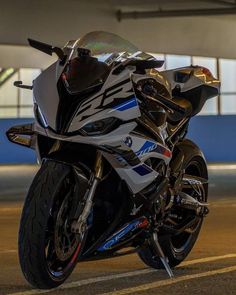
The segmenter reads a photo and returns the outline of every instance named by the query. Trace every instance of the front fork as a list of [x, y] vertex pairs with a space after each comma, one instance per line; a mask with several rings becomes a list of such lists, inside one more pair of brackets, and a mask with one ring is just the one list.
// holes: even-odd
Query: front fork
[[87, 228], [87, 222], [89, 215], [90, 215], [93, 204], [93, 199], [95, 195], [96, 189], [98, 185], [102, 178], [103, 172], [103, 160], [102, 155], [100, 151], [97, 151], [95, 165], [94, 169], [94, 173], [91, 178], [90, 184], [85, 196], [83, 204], [83, 209], [82, 207], [81, 213], [78, 219], [73, 222], [71, 227], [71, 231], [77, 234], [83, 235], [86, 232]]

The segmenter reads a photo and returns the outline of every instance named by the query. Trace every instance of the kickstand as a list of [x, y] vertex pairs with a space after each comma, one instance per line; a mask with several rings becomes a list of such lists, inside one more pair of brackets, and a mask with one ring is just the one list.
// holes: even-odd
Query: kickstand
[[159, 240], [158, 242], [158, 237], [156, 231], [155, 233], [154, 231], [152, 241], [153, 239], [153, 244], [155, 251], [157, 255], [160, 259], [164, 267], [170, 278], [173, 278], [174, 276], [174, 275], [169, 265], [168, 260], [168, 259], [164, 254], [160, 245]]

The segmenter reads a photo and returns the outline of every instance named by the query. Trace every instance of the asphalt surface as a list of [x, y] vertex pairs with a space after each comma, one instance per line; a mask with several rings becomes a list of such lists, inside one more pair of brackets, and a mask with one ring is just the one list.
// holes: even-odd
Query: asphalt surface
[[[210, 213], [206, 218], [199, 238], [193, 250], [184, 263], [174, 270], [175, 278], [170, 280], [164, 271], [156, 271], [146, 267], [140, 260], [136, 254], [118, 258], [93, 262], [85, 262], [78, 264], [72, 275], [61, 288], [49, 292], [49, 294], [87, 295], [98, 294], [120, 295], [125, 294], [209, 294], [218, 294], [222, 295], [229, 294], [236, 294], [236, 167], [230, 167], [222, 170], [216, 167], [210, 167]], [[34, 166], [1, 166], [0, 171], [0, 290], [0, 295], [10, 294], [19, 295], [48, 294], [44, 291], [42, 292], [31, 288], [24, 279], [19, 266], [17, 251], [17, 235], [20, 216], [23, 200], [32, 179], [38, 168]]]

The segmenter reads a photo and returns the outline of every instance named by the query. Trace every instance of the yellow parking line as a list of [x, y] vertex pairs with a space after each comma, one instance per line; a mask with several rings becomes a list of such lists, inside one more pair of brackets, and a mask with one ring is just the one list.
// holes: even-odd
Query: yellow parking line
[[189, 280], [212, 276], [225, 273], [236, 271], [236, 265], [234, 266], [228, 267], [210, 271], [205, 272], [196, 274], [182, 276], [177, 278], [166, 280], [162, 280], [157, 282], [145, 284], [139, 286], [123, 289], [118, 291], [103, 293], [99, 295], [120, 295], [133, 294], [136, 292], [142, 292], [160, 287], [167, 286], [181, 282]]
[[[123, 278], [131, 277], [135, 276], [148, 274], [157, 272], [157, 270], [151, 269], [141, 269], [143, 270], [138, 270], [124, 273], [116, 274], [105, 276], [90, 278], [78, 281], [67, 283], [64, 284], [56, 289], [46, 290], [41, 290], [33, 289], [35, 290], [24, 291], [8, 294], [9, 295], [26, 295], [43, 294], [52, 292], [56, 290], [70, 289], [91, 284], [108, 281]], [[228, 254], [219, 256], [215, 256], [202, 258], [192, 260], [181, 263], [180, 267], [185, 266], [193, 265], [194, 264], [210, 262], [223, 259], [232, 258], [236, 258], [236, 253], [231, 253], [233, 254]], [[164, 282], [172, 282], [172, 280], [164, 280]], [[158, 281], [161, 282], [163, 281]]]

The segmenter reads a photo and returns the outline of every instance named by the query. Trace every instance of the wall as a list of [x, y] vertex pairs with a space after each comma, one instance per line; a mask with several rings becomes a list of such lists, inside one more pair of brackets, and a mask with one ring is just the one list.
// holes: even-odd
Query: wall
[[56, 60], [56, 56], [50, 56], [43, 53], [28, 46], [16, 45], [0, 45], [0, 68], [6, 68], [10, 67], [17, 68], [37, 68], [42, 69], [46, 68]]
[[2, 164], [31, 163], [35, 163], [36, 159], [34, 151], [30, 149], [9, 142], [5, 134], [6, 131], [11, 127], [15, 125], [23, 124], [27, 123], [32, 122], [32, 119], [0, 119], [0, 163]]
[[10, 0], [6, 1], [1, 1], [0, 18], [0, 44], [6, 44], [23, 45], [27, 44], [27, 38], [33, 38], [52, 43], [55, 45], [63, 45], [68, 40], [77, 39], [84, 33], [95, 30], [109, 30], [110, 28], [114, 29], [117, 22], [114, 13], [113, 8], [109, 2], [111, 1], [91, 0], [39, 0], [27, 0], [21, 1]]
[[[189, 130], [188, 137], [197, 143], [203, 151], [208, 162], [236, 162], [236, 116], [198, 116], [193, 118], [192, 118]], [[0, 164], [7, 163], [11, 164], [14, 163], [34, 163], [36, 159], [33, 151], [29, 149], [11, 143], [6, 139], [5, 133], [7, 129], [14, 125], [27, 123], [33, 121], [30, 119], [5, 119], [0, 121]]]
[[200, 147], [203, 151], [207, 160], [210, 162], [236, 162], [236, 115], [229, 115], [225, 116], [197, 116], [192, 118], [189, 130], [188, 138], [193, 139]]
[[44, 0], [40, 1], [36, 0], [27, 0], [21, 1], [9, 0], [1, 2], [0, 17], [0, 68], [7, 67], [13, 67], [17, 68], [21, 67], [44, 68], [53, 63], [54, 59], [28, 46], [27, 38], [35, 39], [47, 43], [62, 47], [67, 41], [77, 39], [82, 35], [88, 32], [98, 30], [107, 30], [111, 29], [113, 31], [117, 23], [112, 8], [108, 4], [103, 1], [67, 0]]
[[130, 39], [145, 51], [175, 54], [180, 54], [200, 56], [206, 56], [228, 58], [236, 58], [236, 39], [231, 33], [236, 30], [236, 20], [235, 16], [212, 16], [210, 17], [183, 17], [151, 19], [131, 20], [123, 20], [118, 27], [118, 33], [123, 34], [123, 36]]

